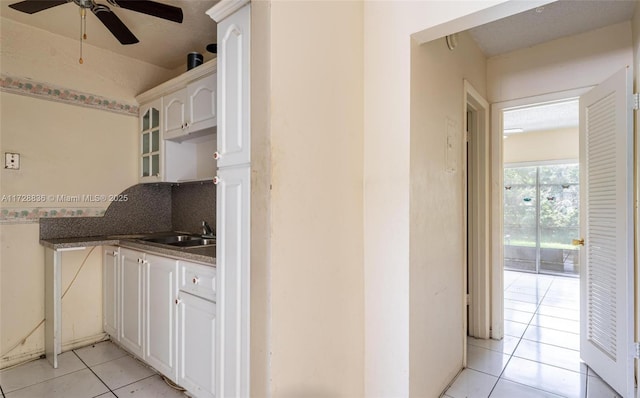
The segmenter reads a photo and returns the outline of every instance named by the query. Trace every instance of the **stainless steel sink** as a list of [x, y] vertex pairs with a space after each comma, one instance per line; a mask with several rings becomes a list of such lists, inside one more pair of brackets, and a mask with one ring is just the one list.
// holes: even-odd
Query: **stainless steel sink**
[[178, 234], [176, 235], [157, 236], [142, 238], [142, 240], [149, 242], [168, 245], [176, 247], [186, 248], [207, 246], [216, 245], [216, 239], [206, 238], [196, 235]]
[[188, 235], [176, 235], [174, 236], [150, 237], [144, 238], [141, 240], [158, 243], [171, 244], [202, 239], [198, 236]]
[[182, 247], [189, 247], [202, 246], [215, 245], [216, 241], [215, 239], [206, 239], [201, 238], [197, 239], [191, 239], [170, 243], [166, 243], [173, 246]]

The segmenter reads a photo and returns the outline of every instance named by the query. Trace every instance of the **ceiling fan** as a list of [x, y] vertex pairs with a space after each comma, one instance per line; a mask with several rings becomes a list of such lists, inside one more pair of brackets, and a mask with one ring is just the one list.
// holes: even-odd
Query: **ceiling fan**
[[[139, 41], [136, 37], [110, 8], [106, 5], [98, 4], [93, 0], [26, 0], [8, 5], [11, 8], [29, 14], [33, 14], [53, 7], [71, 2], [79, 6], [83, 17], [86, 10], [90, 10], [105, 26], [115, 37], [121, 44], [125, 45], [138, 43]], [[150, 0], [107, 0], [110, 5], [134, 11], [175, 22], [182, 23], [183, 19], [182, 8], [160, 3]]]

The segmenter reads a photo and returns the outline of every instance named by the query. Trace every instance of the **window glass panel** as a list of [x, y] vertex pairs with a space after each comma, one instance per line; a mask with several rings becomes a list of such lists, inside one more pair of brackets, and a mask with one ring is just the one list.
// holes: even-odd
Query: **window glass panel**
[[152, 121], [151, 126], [152, 128], [156, 128], [159, 127], [159, 110], [158, 110], [154, 108], [151, 109], [152, 113]]
[[151, 139], [152, 147], [152, 152], [158, 152], [159, 150], [159, 130], [155, 130], [151, 132], [152, 136], [152, 141]]
[[150, 176], [149, 170], [150, 172], [149, 161], [149, 157], [147, 156], [143, 156], [142, 159], [142, 176], [145, 177]]
[[149, 121], [150, 116], [150, 112], [148, 110], [143, 116], [143, 120], [142, 127], [143, 131], [145, 131], [149, 129], [150, 123], [150, 119]]
[[153, 156], [152, 154], [152, 165], [151, 173], [154, 177], [155, 176], [159, 174], [159, 156], [158, 154], [154, 154]]
[[571, 245], [572, 239], [579, 238], [579, 165], [569, 165], [541, 166], [539, 170], [540, 190], [540, 270], [544, 272], [579, 274], [579, 249]]
[[149, 140], [149, 133], [143, 133], [142, 136], [142, 154], [150, 153], [149, 152], [149, 147], [150, 149]]
[[572, 239], [579, 237], [579, 166], [574, 164], [522, 167], [504, 168], [504, 252], [505, 268], [547, 273], [579, 274], [579, 250], [571, 245]]
[[520, 167], [518, 168], [505, 168], [504, 173], [504, 230], [505, 248], [504, 259], [506, 268], [536, 272], [537, 223], [536, 213], [537, 199], [536, 187], [537, 173], [537, 167]]

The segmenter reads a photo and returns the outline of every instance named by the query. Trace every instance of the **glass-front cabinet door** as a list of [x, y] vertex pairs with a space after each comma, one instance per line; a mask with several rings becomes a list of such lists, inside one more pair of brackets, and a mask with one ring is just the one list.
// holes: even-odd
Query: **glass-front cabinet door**
[[160, 120], [161, 99], [145, 105], [140, 110], [140, 124], [141, 128], [140, 139], [140, 160], [139, 172], [140, 182], [153, 182], [162, 181], [162, 155], [162, 142]]

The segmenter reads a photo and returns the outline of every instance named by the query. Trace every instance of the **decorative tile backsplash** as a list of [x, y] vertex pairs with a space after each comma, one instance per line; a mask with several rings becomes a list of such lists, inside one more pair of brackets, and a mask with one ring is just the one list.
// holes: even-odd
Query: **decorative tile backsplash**
[[15, 223], [34, 223], [38, 222], [40, 218], [80, 217], [103, 217], [107, 208], [66, 208], [59, 208], [32, 207], [28, 208], [0, 208], [0, 224]]
[[4, 208], [0, 213], [3, 219], [0, 223], [12, 223], [11, 219], [23, 222], [40, 222], [40, 239], [47, 239], [159, 232], [171, 230], [189, 232], [198, 234], [202, 232], [202, 220], [207, 221], [213, 229], [216, 225], [216, 187], [211, 181], [174, 184], [167, 183], [155, 184], [137, 184], [122, 192], [130, 200], [119, 202], [112, 202], [106, 212], [99, 209], [68, 209], [64, 210], [43, 208], [30, 210], [12, 209], [5, 213]]
[[138, 106], [120, 102], [97, 95], [86, 93], [41, 82], [37, 82], [26, 78], [15, 77], [2, 74], [0, 76], [0, 90], [7, 92], [23, 95], [59, 102], [113, 112], [138, 117]]

